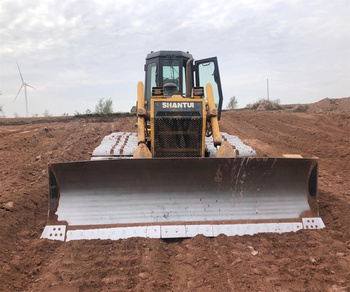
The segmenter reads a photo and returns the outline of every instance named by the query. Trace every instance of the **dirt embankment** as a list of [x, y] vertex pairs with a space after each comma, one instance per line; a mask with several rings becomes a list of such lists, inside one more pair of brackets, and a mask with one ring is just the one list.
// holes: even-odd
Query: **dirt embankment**
[[325, 98], [317, 102], [308, 104], [292, 104], [282, 105], [282, 107], [288, 110], [297, 111], [295, 112], [305, 111], [311, 113], [318, 113], [335, 111], [339, 112], [350, 111], [350, 97], [345, 97], [343, 98]]
[[116, 241], [76, 241], [64, 243], [38, 239], [46, 223], [47, 209], [47, 162], [88, 160], [92, 151], [100, 142], [104, 136], [114, 131], [134, 131], [135, 118], [127, 117], [101, 121], [97, 119], [88, 121], [84, 119], [35, 124], [5, 125], [0, 127], [0, 291], [227, 291], [349, 291], [350, 287], [350, 169], [349, 145], [350, 141], [350, 113], [342, 112], [313, 114], [309, 113], [231, 111], [223, 113], [221, 130], [238, 136], [255, 149], [259, 156], [279, 156], [285, 153], [319, 157], [319, 196], [320, 214], [328, 228], [323, 230], [281, 234], [261, 234], [253, 236], [207, 238], [200, 236], [190, 239], [168, 240], [134, 238]]

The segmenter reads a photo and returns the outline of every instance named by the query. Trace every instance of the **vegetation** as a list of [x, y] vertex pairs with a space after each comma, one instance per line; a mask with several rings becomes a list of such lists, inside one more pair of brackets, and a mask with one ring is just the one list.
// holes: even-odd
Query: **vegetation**
[[44, 117], [50, 117], [51, 116], [48, 110], [45, 110], [45, 112], [43, 114]]
[[93, 112], [89, 109], [86, 110], [85, 113], [80, 113], [77, 111], [75, 111], [74, 116], [79, 117], [92, 117], [111, 116], [119, 116], [119, 114], [113, 113], [113, 102], [110, 98], [104, 101], [104, 100], [105, 99], [101, 98], [95, 108], [95, 111]]
[[113, 113], [113, 102], [110, 98], [105, 101], [103, 100], [105, 99], [101, 98], [98, 103], [96, 107], [95, 108], [95, 113], [98, 114], [107, 115]]
[[306, 112], [308, 109], [308, 105], [299, 105], [295, 106], [292, 110], [294, 112]]
[[235, 96], [232, 96], [226, 107], [226, 109], [230, 110], [231, 109], [235, 109], [237, 106], [238, 102]]
[[280, 101], [279, 99], [275, 100], [260, 99], [259, 101], [253, 104], [249, 104], [245, 107], [254, 110], [263, 111], [276, 110], [280, 110], [285, 109], [281, 106], [280, 105]]
[[5, 117], [4, 110], [3, 109], [3, 105], [0, 105], [0, 117]]

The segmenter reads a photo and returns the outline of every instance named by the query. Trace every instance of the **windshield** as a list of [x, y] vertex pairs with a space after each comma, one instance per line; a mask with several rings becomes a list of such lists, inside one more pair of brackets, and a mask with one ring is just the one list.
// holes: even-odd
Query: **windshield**
[[163, 61], [163, 86], [167, 83], [172, 83], [176, 84], [177, 88], [178, 93], [179, 91], [179, 85], [180, 81], [179, 70], [179, 61], [177, 60], [173, 60], [167, 59]]

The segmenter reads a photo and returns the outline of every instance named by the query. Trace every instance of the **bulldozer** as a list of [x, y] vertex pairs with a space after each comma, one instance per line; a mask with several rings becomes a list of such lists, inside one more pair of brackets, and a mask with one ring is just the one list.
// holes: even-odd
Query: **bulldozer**
[[137, 86], [137, 133], [118, 132], [106, 136], [94, 151], [90, 161], [48, 164], [49, 182], [48, 219], [41, 238], [65, 241], [85, 239], [110, 239], [115, 240], [133, 237], [166, 238], [187, 238], [202, 234], [208, 237], [215, 237], [222, 233], [230, 236], [252, 234], [264, 232], [290, 232], [302, 229], [320, 229], [326, 227], [318, 213], [317, 194], [317, 179], [318, 161], [316, 157], [304, 158], [299, 155], [283, 155], [279, 157], [258, 157], [253, 149], [236, 137], [219, 131], [219, 124], [223, 103], [223, 98], [217, 57], [195, 60], [189, 52], [175, 51], [153, 51], [146, 56], [145, 71], [145, 83], [139, 82]]

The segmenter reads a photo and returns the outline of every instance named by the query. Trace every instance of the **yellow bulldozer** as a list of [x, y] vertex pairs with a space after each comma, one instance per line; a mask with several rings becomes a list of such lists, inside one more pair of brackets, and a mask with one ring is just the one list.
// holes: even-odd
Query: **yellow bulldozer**
[[119, 239], [133, 237], [168, 238], [185, 238], [202, 234], [209, 237], [225, 234], [229, 236], [251, 234], [262, 232], [284, 232], [324, 228], [324, 223], [318, 214], [317, 193], [317, 158], [303, 158], [299, 156], [257, 157], [254, 150], [238, 138], [219, 131], [219, 123], [223, 101], [217, 57], [195, 61], [189, 52], [175, 51], [158, 51], [147, 54], [145, 68], [145, 85], [140, 81], [137, 86], [137, 133], [113, 133], [105, 138], [94, 152], [90, 161], [49, 164], [49, 207], [47, 224], [41, 238], [66, 241], [84, 239]]

